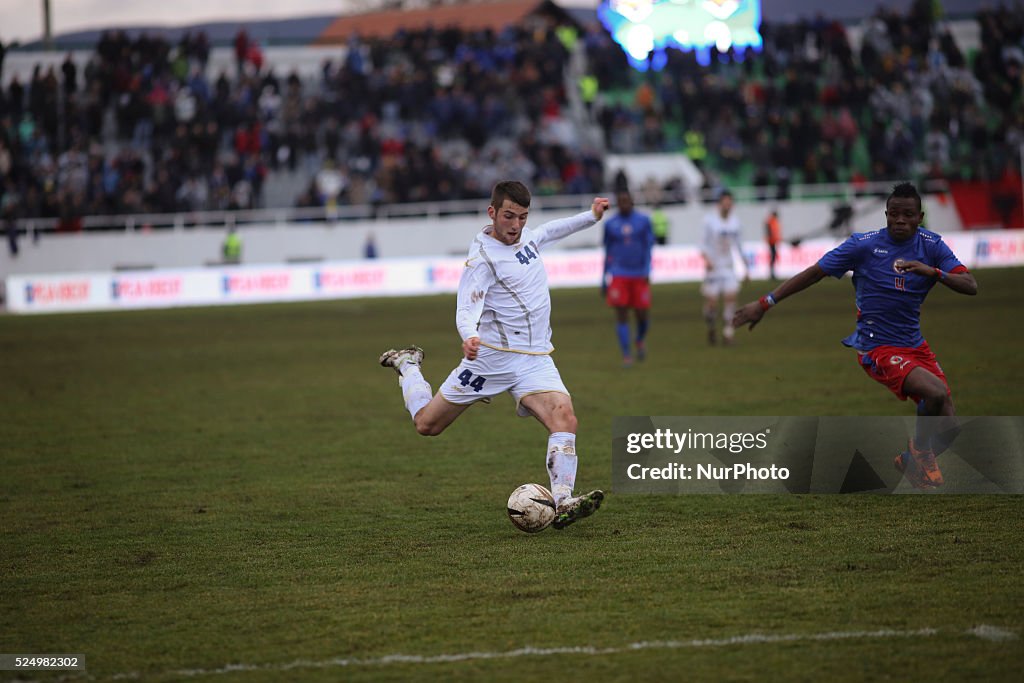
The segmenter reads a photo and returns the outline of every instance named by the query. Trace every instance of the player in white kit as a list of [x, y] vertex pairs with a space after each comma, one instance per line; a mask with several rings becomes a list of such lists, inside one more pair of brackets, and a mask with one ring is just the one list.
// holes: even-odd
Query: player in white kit
[[419, 369], [425, 353], [418, 347], [387, 351], [379, 357], [381, 365], [397, 370], [406, 406], [419, 433], [428, 437], [440, 434], [473, 403], [508, 391], [516, 401], [518, 416], [536, 418], [549, 430], [546, 464], [556, 505], [555, 528], [560, 529], [596, 511], [605, 495], [598, 490], [579, 496], [572, 495], [577, 467], [575, 440], [577, 421], [569, 394], [550, 355], [552, 351], [550, 322], [551, 300], [541, 251], [549, 244], [598, 223], [609, 206], [608, 198], [595, 198], [590, 210], [572, 217], [548, 222], [535, 229], [525, 228], [531, 197], [528, 188], [518, 181], [502, 181], [494, 187], [488, 212], [492, 222], [473, 238], [461, 278], [457, 298], [456, 325], [462, 339], [463, 361], [449, 375], [435, 396]]
[[746, 262], [743, 257], [740, 239], [741, 224], [732, 212], [733, 196], [727, 189], [719, 195], [717, 210], [705, 215], [703, 231], [702, 254], [705, 260], [706, 272], [701, 291], [704, 298], [703, 315], [707, 326], [709, 343], [713, 345], [717, 342], [716, 326], [719, 296], [723, 301], [723, 342], [730, 346], [734, 340], [734, 330], [732, 319], [736, 309], [737, 296], [740, 288], [740, 279], [736, 271], [736, 262], [742, 263], [742, 278], [745, 282], [748, 278]]

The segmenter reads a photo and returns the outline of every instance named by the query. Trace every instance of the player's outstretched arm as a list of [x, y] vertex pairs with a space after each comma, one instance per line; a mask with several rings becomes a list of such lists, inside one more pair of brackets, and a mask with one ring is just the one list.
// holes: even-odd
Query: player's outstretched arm
[[826, 276], [825, 271], [816, 263], [784, 282], [772, 292], [755, 301], [749, 303], [738, 309], [733, 318], [733, 326], [738, 327], [749, 324], [749, 329], [753, 329], [763, 317], [767, 310], [785, 298], [803, 290], [818, 282]]
[[949, 273], [919, 261], [898, 261], [895, 265], [896, 270], [903, 273], [910, 272], [926, 277], [934, 278], [954, 291], [971, 296], [976, 295], [978, 290], [977, 283], [973, 275], [966, 270], [956, 273]]
[[534, 233], [536, 243], [540, 246], [560, 240], [574, 233], [592, 226], [602, 218], [609, 206], [609, 199], [600, 197], [596, 197], [593, 202], [590, 211], [585, 211], [571, 217], [550, 221], [539, 226]]

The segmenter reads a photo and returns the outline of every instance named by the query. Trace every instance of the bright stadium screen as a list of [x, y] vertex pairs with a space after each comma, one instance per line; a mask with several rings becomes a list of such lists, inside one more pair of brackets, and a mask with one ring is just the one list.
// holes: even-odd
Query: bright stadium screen
[[652, 68], [659, 71], [666, 62], [665, 49], [670, 48], [695, 51], [699, 62], [705, 66], [710, 62], [710, 47], [715, 45], [721, 53], [732, 47], [740, 49], [749, 46], [759, 51], [763, 42], [759, 30], [761, 19], [761, 0], [604, 0], [598, 8], [598, 16], [617, 43], [622, 46], [632, 67], [642, 71]]

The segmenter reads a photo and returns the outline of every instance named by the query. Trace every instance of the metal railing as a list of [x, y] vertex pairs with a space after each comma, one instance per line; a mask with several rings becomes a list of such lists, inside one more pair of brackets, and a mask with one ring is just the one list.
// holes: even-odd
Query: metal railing
[[[485, 214], [488, 198], [466, 200], [329, 207], [281, 208], [229, 211], [206, 211], [148, 214], [93, 215], [82, 217], [82, 231], [130, 232], [156, 230], [183, 230], [252, 225], [276, 225], [282, 227], [297, 223], [324, 223], [330, 225], [360, 222], [418, 218], [436, 219], [448, 216]], [[848, 201], [861, 196], [888, 196], [897, 180], [853, 185], [849, 183], [800, 185], [791, 185], [785, 198], [779, 198], [778, 188], [773, 186], [729, 188], [737, 202], [767, 202], [829, 199], [839, 201]], [[590, 206], [594, 195], [534, 196], [531, 207], [534, 211], [583, 210]], [[16, 220], [15, 225], [20, 233], [35, 234], [57, 232], [58, 218], [24, 218]], [[706, 189], [684, 196], [661, 193], [661, 204], [680, 204], [688, 201], [715, 202], [717, 190]], [[926, 181], [917, 185], [922, 194], [942, 193], [949, 190], [946, 181]], [[650, 203], [641, 191], [633, 191], [639, 205]]]

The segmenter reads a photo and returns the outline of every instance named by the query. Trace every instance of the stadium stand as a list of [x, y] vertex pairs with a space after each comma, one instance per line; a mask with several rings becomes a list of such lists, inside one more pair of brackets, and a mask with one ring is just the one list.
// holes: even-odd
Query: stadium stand
[[[58, 231], [79, 230], [85, 216], [235, 210], [290, 204], [300, 207], [370, 206], [480, 198], [500, 176], [529, 178], [539, 195], [585, 194], [606, 189], [605, 153], [684, 152], [704, 171], [704, 187], [753, 185], [762, 197], [785, 198], [794, 184], [853, 183], [906, 178], [946, 180], [991, 221], [1020, 225], [1019, 149], [1024, 141], [1024, 108], [1021, 101], [1024, 10], [1003, 8], [979, 10], [980, 46], [965, 51], [930, 11], [931, 3], [917, 1], [906, 15], [880, 9], [862, 26], [857, 46], [842, 23], [821, 19], [764, 24], [765, 49], [761, 55], [724, 53], [702, 68], [690, 53], [672, 51], [663, 72], [634, 73], [604, 29], [546, 0], [507, 0], [478, 13], [442, 6], [410, 20], [410, 13], [382, 12], [328, 23], [316, 43], [339, 45], [336, 58], [324, 61], [316, 73], [280, 72], [255, 39], [242, 30], [233, 37], [233, 68], [210, 68], [211, 45], [204, 33], [182, 33], [174, 44], [159, 35], [104, 32], [82, 68], [69, 56], [59, 66], [37, 67], [29, 79], [0, 77], [0, 204], [5, 218], [48, 218]], [[665, 182], [657, 187], [668, 201], [686, 199], [683, 183]], [[452, 13], [442, 29], [426, 26], [442, 9]], [[268, 196], [267, 187], [288, 189]]]
[[1021, 10], [981, 10], [977, 16], [982, 35], [978, 51], [966, 56], [946, 27], [930, 14], [931, 3], [915, 3], [906, 16], [880, 7], [867, 21], [855, 50], [842, 23], [821, 19], [785, 24], [763, 23], [764, 54], [730, 52], [715, 56], [709, 67], [699, 66], [693, 52], [669, 51], [667, 68], [660, 72], [637, 73], [622, 68], [621, 48], [593, 31], [585, 38], [590, 63], [605, 95], [596, 115], [606, 148], [618, 153], [697, 149], [713, 179], [728, 185], [776, 186], [784, 198], [790, 183], [850, 182], [907, 177], [953, 180], [993, 180], [1013, 166], [1024, 135], [1021, 101]]

